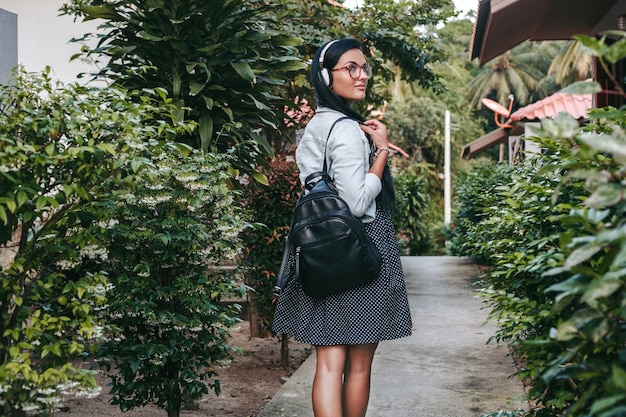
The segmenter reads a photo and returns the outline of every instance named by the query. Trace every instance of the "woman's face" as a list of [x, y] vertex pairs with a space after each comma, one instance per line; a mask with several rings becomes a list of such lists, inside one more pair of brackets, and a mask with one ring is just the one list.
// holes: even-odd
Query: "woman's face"
[[[367, 84], [369, 78], [366, 72], [363, 68], [366, 62], [364, 55], [359, 49], [351, 49], [341, 55], [337, 63], [332, 70], [332, 81], [331, 88], [334, 93], [345, 99], [348, 105], [365, 98]], [[352, 67], [356, 77], [353, 79], [348, 68]], [[354, 67], [357, 67], [355, 72]]]

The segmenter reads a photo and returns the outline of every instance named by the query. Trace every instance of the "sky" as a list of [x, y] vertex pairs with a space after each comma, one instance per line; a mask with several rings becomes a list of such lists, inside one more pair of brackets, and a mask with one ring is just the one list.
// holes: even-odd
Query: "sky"
[[[479, 0], [453, 0], [454, 4], [455, 4], [456, 8], [464, 12], [468, 12], [470, 10], [476, 11], [478, 7]], [[350, 8], [354, 5], [359, 4], [363, 0], [348, 0], [343, 3]]]
[[479, 0], [454, 0], [454, 5], [455, 3], [456, 8], [464, 12], [469, 12], [467, 11], [471, 10], [477, 11], [478, 7]]

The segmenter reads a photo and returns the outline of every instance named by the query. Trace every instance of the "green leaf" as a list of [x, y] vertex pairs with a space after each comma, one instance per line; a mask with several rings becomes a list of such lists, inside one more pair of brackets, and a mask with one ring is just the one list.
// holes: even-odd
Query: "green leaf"
[[10, 212], [15, 213], [16, 209], [17, 209], [17, 205], [13, 199], [6, 197], [0, 197], [0, 204], [4, 204]]
[[583, 46], [588, 54], [593, 56], [597, 56], [602, 55], [605, 48], [605, 43], [602, 41], [593, 37], [585, 35], [573, 35], [572, 38], [579, 41]]
[[199, 132], [201, 140], [201, 151], [207, 152], [212, 139], [213, 131], [213, 118], [209, 112], [202, 112], [199, 118]]
[[623, 391], [623, 398], [626, 398], [626, 370], [625, 370], [617, 364], [613, 364], [612, 371], [612, 380], [615, 386], [619, 389]]
[[137, 31], [137, 36], [144, 39], [148, 41], [159, 42], [163, 40], [165, 38], [151, 34], [145, 31]]
[[269, 184], [269, 182], [267, 177], [265, 174], [258, 172], [255, 172], [251, 173], [252, 177], [259, 183], [268, 186]]
[[[626, 135], [624, 131], [621, 127], [615, 126], [610, 134], [605, 134], [600, 136], [596, 134], [581, 135], [578, 140], [596, 151], [606, 152], [612, 155], [619, 163], [626, 164]], [[601, 172], [597, 174], [606, 174]]]
[[613, 277], [608, 279], [604, 277], [594, 281], [589, 285], [587, 289], [584, 293], [582, 297], [582, 301], [587, 303], [595, 307], [595, 301], [599, 298], [609, 297], [622, 287], [622, 283], [620, 279]]
[[190, 83], [190, 90], [189, 95], [194, 96], [201, 92], [204, 88], [206, 84], [205, 83], [201, 83], [194, 80], [193, 79]]
[[594, 81], [579, 81], [581, 82], [576, 82], [568, 86], [560, 91], [560, 92], [568, 94], [576, 95], [587, 94], [594, 94], [599, 93], [602, 89], [599, 83]]
[[609, 45], [607, 50], [604, 54], [604, 58], [611, 63], [614, 64], [620, 61], [626, 57], [626, 39], [622, 38], [613, 43]]
[[603, 245], [598, 243], [593, 243], [591, 244], [583, 245], [572, 252], [567, 258], [564, 265], [564, 270], [569, 270], [573, 267], [581, 263], [586, 261], [603, 249]]
[[275, 40], [277, 45], [286, 46], [299, 46], [303, 44], [303, 40], [301, 37], [293, 35], [285, 35], [281, 34], [281, 35], [272, 37], [274, 41]]
[[599, 185], [597, 189], [585, 200], [584, 204], [591, 207], [600, 208], [610, 207], [620, 202], [624, 199], [624, 190], [620, 184], [607, 183]]
[[28, 196], [27, 193], [21, 190], [19, 192], [18, 190], [16, 197], [17, 203], [17, 207], [19, 207], [23, 206], [26, 201], [28, 200]]
[[231, 62], [230, 64], [241, 77], [246, 81], [251, 83], [255, 83], [256, 79], [254, 74], [251, 68], [248, 63], [244, 62]]
[[115, 155], [115, 149], [111, 144], [107, 143], [100, 143], [96, 145], [97, 148], [102, 150], [107, 153], [111, 155]]
[[86, 15], [85, 20], [101, 19], [108, 20], [118, 20], [118, 17], [114, 10], [111, 6], [83, 6], [79, 9]]
[[48, 201], [48, 199], [44, 196], [38, 196], [35, 201], [35, 206], [37, 211], [39, 211], [43, 209], [46, 205]]
[[578, 330], [574, 323], [570, 321], [568, 321], [559, 325], [556, 332], [555, 339], [559, 341], [567, 341], [572, 339], [578, 332]]
[[55, 144], [51, 143], [52, 144], [48, 144], [45, 148], [45, 152], [48, 156], [52, 156], [54, 154], [55, 148], [56, 150]]
[[562, 282], [550, 286], [544, 291], [549, 292], [553, 291], [558, 292], [562, 292], [568, 294], [574, 294], [581, 293], [587, 286], [589, 282], [589, 278], [578, 274]]
[[214, 103], [213, 98], [206, 96], [203, 95], [202, 98], [204, 101], [207, 109], [210, 110], [213, 108]]
[[605, 412], [600, 414], [597, 414], [597, 417], [622, 417], [626, 415], [626, 406], [617, 406], [619, 407], [612, 408]]

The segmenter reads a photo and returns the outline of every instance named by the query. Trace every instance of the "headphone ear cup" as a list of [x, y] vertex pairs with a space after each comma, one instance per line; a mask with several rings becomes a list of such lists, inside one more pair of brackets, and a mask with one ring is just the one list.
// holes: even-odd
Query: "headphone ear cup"
[[322, 81], [326, 86], [330, 86], [331, 82], [330, 81], [330, 76], [329, 72], [327, 68], [323, 68], [320, 72], [320, 77]]

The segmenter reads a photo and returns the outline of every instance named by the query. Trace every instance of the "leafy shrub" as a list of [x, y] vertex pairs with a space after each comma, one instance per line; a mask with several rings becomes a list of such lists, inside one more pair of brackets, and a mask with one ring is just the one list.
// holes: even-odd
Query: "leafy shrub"
[[245, 250], [243, 262], [246, 268], [246, 282], [253, 289], [252, 300], [260, 321], [261, 335], [270, 331], [273, 312], [272, 300], [274, 286], [281, 261], [286, 238], [292, 218], [294, 207], [302, 191], [297, 168], [292, 156], [282, 155], [274, 158], [265, 172], [268, 178], [269, 185], [265, 186], [256, 182], [250, 182], [247, 186], [245, 192], [244, 206], [249, 210], [256, 223], [254, 228], [249, 228], [243, 235]]
[[52, 82], [47, 71], [39, 76], [18, 71], [10, 84], [0, 86], [0, 246], [13, 240], [17, 251], [0, 272], [0, 389], [2, 393], [0, 415], [20, 415], [27, 411], [53, 410], [59, 406], [61, 393], [89, 394], [98, 391], [92, 371], [74, 366], [71, 361], [85, 354], [103, 335], [103, 323], [96, 312], [106, 306], [106, 292], [109, 285], [107, 271], [100, 262], [107, 254], [99, 250], [101, 241], [88, 230], [90, 226], [109, 214], [102, 203], [113, 188], [105, 189], [100, 184], [121, 184], [132, 179], [147, 163], [140, 155], [118, 154], [118, 150], [144, 138], [157, 137], [167, 126], [149, 127], [141, 125], [143, 113], [162, 112], [148, 103], [151, 99], [148, 93], [134, 105], [117, 89], [91, 90], [75, 85], [65, 86]]
[[197, 400], [212, 387], [219, 395], [220, 389], [219, 380], [206, 381], [215, 376], [220, 362], [229, 358], [228, 329], [239, 321], [237, 304], [223, 303], [221, 298], [237, 293], [240, 297], [245, 291], [243, 284], [236, 281], [231, 273], [220, 267], [224, 261], [234, 259], [240, 250], [239, 234], [244, 225], [240, 211], [234, 203], [235, 195], [228, 186], [231, 179], [229, 158], [202, 153], [183, 146], [170, 143], [150, 142], [141, 146], [152, 164], [151, 175], [140, 179], [129, 187], [118, 189], [107, 203], [110, 215], [109, 221], [92, 231], [103, 239], [109, 262], [104, 262], [111, 286], [108, 296], [109, 305], [101, 314], [107, 325], [107, 339], [98, 347], [97, 362], [108, 371], [112, 381], [112, 403], [125, 410], [151, 403], [167, 410], [168, 416], [178, 416], [183, 403]]
[[582, 184], [587, 192], [584, 201], [559, 219], [563, 227], [560, 235], [565, 261], [547, 272], [546, 277], [556, 276], [562, 278], [546, 290], [554, 299], [553, 313], [558, 322], [550, 333], [558, 348], [557, 356], [546, 365], [541, 374], [541, 383], [537, 386], [544, 391], [536, 394], [547, 407], [564, 411], [567, 416], [589, 416], [608, 417], [624, 415], [626, 411], [626, 334], [624, 303], [626, 299], [626, 252], [624, 178], [626, 170], [625, 136], [622, 126], [626, 118], [625, 110], [606, 109], [593, 112], [590, 118], [595, 122], [587, 126], [588, 133], [560, 134], [552, 128], [550, 133], [575, 146], [575, 151], [562, 160], [562, 164], [570, 169], [563, 182]]
[[285, 86], [288, 74], [306, 67], [296, 48], [301, 42], [301, 38], [273, 29], [276, 4], [238, 0], [221, 1], [179, 0], [158, 1], [146, 0], [73, 0], [63, 6], [63, 12], [89, 20], [100, 19], [99, 34], [89, 34], [99, 41], [93, 49], [84, 48], [84, 57], [106, 60], [97, 77], [104, 80], [111, 80], [131, 91], [147, 88], [163, 88], [178, 108], [179, 121], [185, 118], [198, 122], [198, 128], [183, 135], [176, 136], [176, 140], [205, 151], [235, 154], [234, 165], [246, 172], [253, 171], [265, 156], [272, 155], [272, 150], [261, 129], [266, 128], [275, 133], [283, 118], [283, 106], [289, 104], [281, 99], [279, 89]]
[[449, 254], [459, 256], [472, 256], [477, 263], [488, 264], [492, 262], [491, 255], [488, 245], [484, 245], [483, 232], [481, 222], [488, 219], [490, 210], [494, 209], [499, 203], [501, 199], [496, 192], [497, 188], [510, 181], [512, 170], [508, 165], [489, 165], [475, 167], [472, 171], [460, 173], [455, 185], [454, 195], [456, 208], [452, 224], [448, 233], [448, 243], [447, 250]]
[[[162, 90], [145, 90], [131, 100], [128, 94], [114, 87], [103, 90], [53, 84], [47, 73], [40, 77], [19, 73], [12, 84], [0, 87], [0, 244], [14, 240], [18, 252], [0, 272], [0, 335], [2, 415], [21, 415], [26, 412], [53, 411], [61, 404], [60, 393], [98, 393], [92, 370], [72, 365], [76, 359], [94, 352], [105, 367], [118, 366], [112, 374], [114, 401], [126, 409], [152, 401], [177, 416], [182, 401], [192, 401], [208, 389], [203, 381], [215, 375], [215, 363], [228, 357], [227, 328], [238, 320], [235, 305], [223, 305], [220, 298], [245, 288], [216, 264], [235, 255], [243, 222], [230, 187], [233, 180], [230, 158], [211, 156], [175, 143], [161, 141], [163, 136], [189, 132], [195, 125], [176, 123], [175, 107]], [[160, 120], [154, 124], [145, 124], [145, 120]], [[219, 391], [218, 381], [209, 384]]]
[[[626, 378], [623, 300], [626, 296], [624, 265], [624, 215], [623, 180], [626, 157], [621, 125], [626, 115], [623, 111], [608, 110], [593, 112], [594, 123], [585, 127], [589, 133], [582, 133], [576, 121], [564, 115], [542, 121], [542, 129], [534, 139], [542, 145], [543, 154], [528, 157], [523, 165], [513, 169], [510, 181], [498, 187], [495, 201], [480, 209], [483, 216], [469, 228], [477, 239], [464, 247], [471, 254], [473, 250], [484, 255], [481, 245], [488, 245], [492, 253], [488, 261], [494, 267], [484, 276], [486, 296], [492, 309], [490, 317], [499, 325], [495, 338], [501, 343], [511, 343], [523, 366], [518, 375], [532, 381], [529, 397], [535, 405], [527, 414], [535, 416], [619, 416], [626, 410]], [[472, 213], [472, 207], [458, 212]]]
[[427, 253], [433, 246], [430, 236], [430, 226], [432, 223], [429, 211], [430, 198], [425, 191], [425, 184], [424, 175], [417, 176], [410, 171], [406, 170], [394, 175], [393, 179], [396, 196], [396, 204], [393, 213], [393, 220], [400, 243], [402, 254], [406, 256], [411, 255], [418, 255]]

